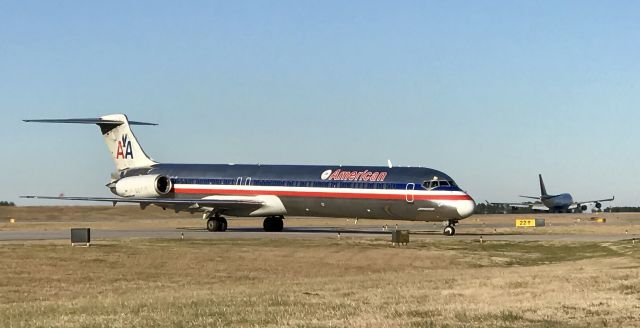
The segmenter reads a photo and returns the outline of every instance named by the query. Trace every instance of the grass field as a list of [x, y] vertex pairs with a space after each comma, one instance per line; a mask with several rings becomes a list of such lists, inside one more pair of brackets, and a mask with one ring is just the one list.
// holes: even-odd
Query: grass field
[[391, 247], [386, 239], [264, 239], [188, 240], [152, 239], [100, 241], [88, 248], [73, 248], [61, 242], [0, 243], [0, 327], [220, 327], [225, 326], [262, 327], [640, 327], [640, 244], [623, 241], [613, 243], [523, 242], [486, 242], [455, 240], [419, 240], [406, 247]]

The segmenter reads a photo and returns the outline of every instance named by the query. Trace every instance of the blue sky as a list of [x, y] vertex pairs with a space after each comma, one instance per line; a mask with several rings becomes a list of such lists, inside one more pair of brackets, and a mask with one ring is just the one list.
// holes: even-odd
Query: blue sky
[[640, 152], [637, 148], [640, 95], [640, 3], [633, 1], [303, 1], [107, 1], [0, 1], [0, 136], [4, 145], [0, 167], [5, 177], [0, 199], [35, 204], [16, 198], [22, 194], [110, 195], [104, 185], [114, 169], [97, 127], [25, 124], [20, 119], [35, 118], [93, 117], [122, 111], [132, 119], [159, 123], [160, 127], [137, 127], [135, 131], [147, 153], [159, 161], [213, 163], [276, 163], [384, 165], [389, 157], [397, 165], [434, 167], [452, 175], [476, 200], [513, 201], [518, 194], [538, 194], [537, 173], [543, 173], [549, 192], [569, 191], [580, 200], [616, 195], [616, 205], [640, 205]]

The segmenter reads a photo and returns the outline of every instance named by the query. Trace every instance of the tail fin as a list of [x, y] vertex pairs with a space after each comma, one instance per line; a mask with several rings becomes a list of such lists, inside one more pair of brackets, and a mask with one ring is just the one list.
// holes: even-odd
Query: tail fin
[[542, 174], [539, 174], [540, 188], [541, 192], [541, 196], [546, 196], [548, 195], [544, 184], [543, 179], [541, 175]]
[[130, 125], [158, 125], [153, 123], [131, 121], [123, 114], [113, 114], [95, 118], [69, 119], [53, 119], [31, 120], [23, 120], [26, 122], [53, 123], [97, 124], [100, 128], [117, 170], [122, 170], [139, 167], [147, 167], [158, 163], [148, 157], [141, 147], [130, 128]]

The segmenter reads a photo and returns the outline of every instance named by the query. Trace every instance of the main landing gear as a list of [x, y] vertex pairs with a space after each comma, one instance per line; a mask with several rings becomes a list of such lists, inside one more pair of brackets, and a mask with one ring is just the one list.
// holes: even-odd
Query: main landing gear
[[281, 232], [283, 229], [283, 216], [269, 216], [264, 219], [263, 224], [264, 231], [269, 232]]
[[454, 226], [459, 222], [456, 220], [449, 220], [444, 222], [445, 227], [443, 231], [443, 234], [446, 236], [451, 236], [455, 235], [455, 230]]
[[223, 217], [216, 215], [211, 217], [207, 220], [207, 230], [211, 232], [220, 231], [226, 231], [227, 229], [227, 220]]
[[[213, 232], [222, 232], [227, 230], [227, 220], [223, 217], [218, 214], [212, 214], [207, 216], [205, 213], [205, 218], [207, 218], [207, 222], [206, 227], [208, 231]], [[264, 219], [263, 225], [264, 231], [269, 232], [281, 232], [283, 229], [283, 216], [269, 216]]]

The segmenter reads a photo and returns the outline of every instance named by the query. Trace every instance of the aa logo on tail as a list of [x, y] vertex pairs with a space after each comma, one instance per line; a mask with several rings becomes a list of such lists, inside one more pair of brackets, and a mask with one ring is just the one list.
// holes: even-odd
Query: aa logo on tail
[[122, 139], [117, 141], [118, 146], [117, 149], [116, 159], [133, 159], [133, 154], [132, 149], [131, 142], [132, 141], [128, 140], [128, 134], [127, 136], [126, 134], [122, 136]]

